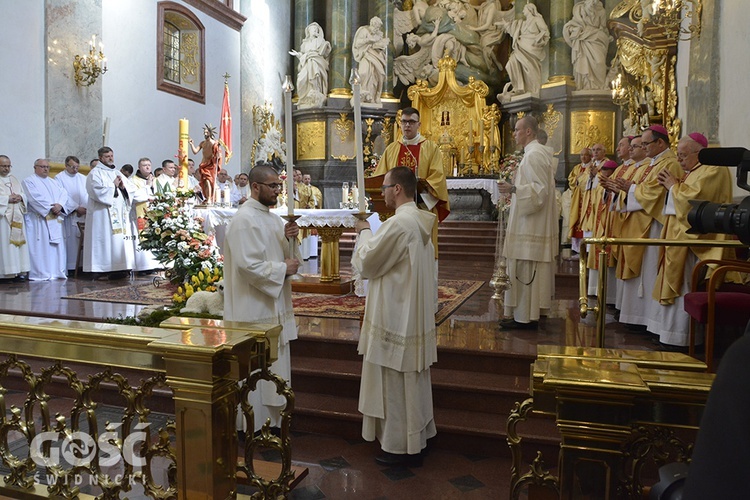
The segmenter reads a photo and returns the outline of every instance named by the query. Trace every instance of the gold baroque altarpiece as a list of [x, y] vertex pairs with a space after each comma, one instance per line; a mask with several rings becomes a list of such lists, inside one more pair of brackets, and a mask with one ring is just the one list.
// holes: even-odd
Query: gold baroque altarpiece
[[326, 159], [326, 121], [311, 121], [297, 124], [297, 160], [322, 160]]

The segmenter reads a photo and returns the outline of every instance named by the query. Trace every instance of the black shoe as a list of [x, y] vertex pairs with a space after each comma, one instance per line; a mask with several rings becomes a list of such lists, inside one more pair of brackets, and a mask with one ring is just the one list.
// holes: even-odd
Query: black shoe
[[375, 458], [375, 462], [380, 465], [388, 467], [411, 467], [415, 468], [423, 466], [423, 457], [421, 453], [413, 455], [403, 454], [395, 454], [387, 452], [384, 452], [376, 457]]
[[633, 324], [627, 324], [627, 323], [624, 325], [627, 330], [633, 332], [646, 332], [647, 330], [647, 326], [645, 325]]
[[499, 321], [499, 328], [503, 330], [537, 330], [539, 325], [538, 321], [532, 321], [528, 323], [524, 323], [518, 322], [512, 319], [508, 319]]
[[663, 351], [669, 352], [673, 352], [687, 354], [689, 350], [689, 346], [681, 346], [659, 343], [659, 349]]

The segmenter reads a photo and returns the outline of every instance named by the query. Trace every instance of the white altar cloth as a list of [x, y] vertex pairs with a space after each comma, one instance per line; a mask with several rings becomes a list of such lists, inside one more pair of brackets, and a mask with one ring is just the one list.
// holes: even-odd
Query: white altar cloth
[[496, 206], [499, 200], [500, 194], [497, 182], [497, 179], [481, 178], [450, 178], [446, 180], [448, 190], [475, 189], [483, 190], [489, 193], [491, 198], [492, 203]]

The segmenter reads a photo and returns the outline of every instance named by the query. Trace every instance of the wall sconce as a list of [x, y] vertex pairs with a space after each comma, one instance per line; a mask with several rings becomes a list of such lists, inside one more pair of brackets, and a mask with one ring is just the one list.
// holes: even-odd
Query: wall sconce
[[99, 76], [107, 72], [107, 60], [103, 53], [103, 45], [100, 41], [97, 52], [96, 39], [96, 35], [92, 35], [92, 38], [89, 42], [89, 53], [83, 56], [75, 55], [74, 62], [74, 79], [77, 86], [89, 86], [95, 83]]

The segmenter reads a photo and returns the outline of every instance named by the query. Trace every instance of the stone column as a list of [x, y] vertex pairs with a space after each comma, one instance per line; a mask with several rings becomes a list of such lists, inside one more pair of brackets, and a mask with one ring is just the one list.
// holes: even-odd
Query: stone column
[[314, 21], [314, 0], [295, 0], [294, 5], [294, 16], [295, 21], [294, 28], [294, 49], [299, 50], [300, 47], [305, 35], [305, 28]]
[[374, 16], [379, 16], [383, 23], [383, 30], [386, 37], [389, 41], [386, 51], [386, 67], [385, 71], [386, 75], [382, 93], [382, 98], [394, 98], [393, 91], [393, 76], [394, 72], [393, 65], [395, 48], [393, 43], [394, 33], [394, 6], [392, 0], [375, 0], [371, 7], [374, 11]]
[[348, 81], [350, 71], [352, 67], [352, 40], [353, 36], [352, 21], [352, 0], [331, 0], [331, 44], [332, 48], [330, 62], [329, 84], [331, 96], [351, 96], [351, 91]]
[[102, 34], [102, 0], [45, 0], [45, 15], [46, 33], [45, 46], [58, 49], [49, 52], [45, 59], [46, 87], [46, 155], [52, 162], [63, 162], [66, 156], [72, 154], [77, 155], [83, 163], [96, 156], [96, 150], [102, 146], [103, 123], [102, 114], [102, 81], [107, 75], [102, 76], [91, 86], [77, 86], [74, 80], [73, 55], [88, 55], [90, 37], [97, 34], [97, 41]]
[[572, 17], [573, 0], [556, 0], [550, 3], [550, 17], [549, 21], [550, 27], [549, 73], [549, 82], [573, 81], [572, 65], [571, 58], [571, 48], [565, 41], [563, 37], [563, 27]]
[[[313, 15], [313, 0], [294, 0], [294, 32], [293, 49], [298, 50], [300, 49], [303, 38], [304, 39], [306, 27], [314, 20]], [[298, 60], [295, 57], [292, 69], [293, 80], [295, 83], [295, 95], [299, 89], [296, 88], [297, 74], [297, 64]]]
[[689, 77], [687, 87], [687, 101], [689, 105], [689, 112], [683, 128], [684, 132], [700, 131], [705, 133], [710, 143], [719, 143], [720, 66], [722, 61], [720, 56], [721, 20], [721, 10], [715, 0], [704, 0], [701, 22], [701, 34], [699, 38], [693, 38], [690, 43], [690, 56]]

